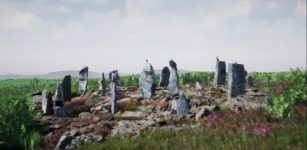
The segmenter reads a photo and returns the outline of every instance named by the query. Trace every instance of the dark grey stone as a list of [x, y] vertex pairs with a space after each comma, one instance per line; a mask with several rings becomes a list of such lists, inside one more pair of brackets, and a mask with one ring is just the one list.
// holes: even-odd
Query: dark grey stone
[[229, 87], [229, 97], [235, 97], [239, 95], [243, 95], [245, 92], [245, 72], [244, 65], [235, 63], [231, 64], [228, 64], [228, 69], [229, 77], [228, 81]]
[[167, 87], [169, 83], [170, 73], [170, 71], [168, 67], [166, 65], [162, 70], [160, 76], [160, 81], [159, 86], [162, 87]]
[[64, 107], [56, 106], [54, 110], [54, 115], [58, 117], [66, 117], [68, 114], [67, 108], [66, 110]]
[[141, 93], [144, 98], [149, 98], [155, 94], [156, 83], [155, 82], [155, 75], [154, 70], [152, 66], [152, 65], [147, 62], [143, 69], [140, 75], [139, 82], [139, 86]]
[[247, 86], [252, 87], [254, 86], [254, 84], [252, 76], [248, 76], [247, 81]]
[[113, 70], [115, 71], [111, 71], [109, 74], [109, 78], [110, 82], [113, 82], [117, 85], [115, 86], [120, 86], [120, 77], [118, 71], [119, 70]]
[[49, 114], [53, 114], [53, 104], [52, 97], [51, 93], [46, 90], [44, 90], [42, 94], [42, 108], [43, 114], [47, 115]]
[[170, 68], [171, 66], [170, 71], [169, 85], [168, 88], [169, 86], [169, 91], [171, 96], [174, 96], [179, 94], [179, 78], [177, 68], [177, 64], [172, 60], [170, 60], [169, 62]]
[[80, 96], [84, 96], [84, 94], [85, 94], [87, 90], [88, 78], [88, 67], [84, 67], [79, 73], [79, 94]]
[[104, 73], [102, 73], [102, 78], [100, 82], [100, 85], [99, 90], [103, 92], [101, 93], [106, 93], [106, 82]]
[[63, 106], [64, 104], [64, 96], [63, 92], [64, 92], [62, 83], [60, 83], [57, 85], [57, 89], [55, 95], [55, 106]]
[[226, 72], [226, 65], [225, 61], [220, 61], [217, 57], [216, 68], [214, 78], [214, 85], [223, 85], [225, 84]]
[[72, 97], [71, 88], [71, 77], [70, 75], [66, 75], [63, 80], [62, 85], [63, 85], [63, 89], [64, 101], [70, 101]]
[[181, 92], [180, 97], [177, 103], [177, 110], [176, 108], [177, 114], [185, 114], [189, 113], [189, 104], [187, 99], [184, 93], [185, 92]]

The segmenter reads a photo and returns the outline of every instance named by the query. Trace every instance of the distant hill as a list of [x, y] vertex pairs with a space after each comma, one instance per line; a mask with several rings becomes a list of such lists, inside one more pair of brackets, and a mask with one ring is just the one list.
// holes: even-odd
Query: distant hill
[[[45, 79], [57, 79], [62, 78], [66, 75], [71, 75], [74, 79], [74, 77], [77, 78], [79, 77], [79, 71], [75, 70], [66, 70], [64, 71], [60, 71], [52, 72], [45, 74], [35, 75], [31, 75], [13, 74], [9, 74], [1, 75], [0, 73], [0, 80], [7, 79], [30, 79], [35, 77]], [[101, 73], [95, 72], [93, 71], [89, 71], [89, 78], [101, 78]], [[134, 74], [132, 73], [120, 73], [121, 76], [129, 75]], [[161, 73], [161, 69], [157, 69], [159, 70], [155, 70], [155, 74], [159, 74]], [[184, 70], [180, 70], [179, 68], [178, 72], [181, 73], [188, 72], [190, 71]], [[108, 77], [108, 72], [105, 72], [105, 75], [107, 79]], [[139, 74], [139, 71], [138, 73], [134, 73], [135, 74]]]
[[[49, 79], [53, 79], [62, 78], [66, 75], [71, 75], [73, 77], [79, 77], [79, 71], [75, 70], [64, 70], [66, 71], [61, 71], [51, 72], [46, 74], [34, 75], [28, 75], [14, 74], [0, 75], [0, 79], [27, 79], [36, 77], [38, 78]], [[89, 71], [89, 78], [101, 78], [101, 73], [93, 72], [94, 71]]]

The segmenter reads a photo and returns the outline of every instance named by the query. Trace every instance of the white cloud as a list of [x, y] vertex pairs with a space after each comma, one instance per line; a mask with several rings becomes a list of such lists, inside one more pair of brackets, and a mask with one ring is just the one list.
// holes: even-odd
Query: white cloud
[[306, 19], [306, 1], [297, 1], [296, 12], [296, 13], [300, 15], [305, 16]]
[[[5, 49], [11, 51], [0, 55], [0, 61], [10, 62], [7, 58], [11, 58], [18, 50], [23, 49], [24, 57], [17, 58], [24, 63], [24, 67], [15, 64], [15, 68], [25, 68], [19, 72], [27, 72], [27, 66], [32, 65], [43, 73], [50, 71], [69, 69], [76, 69], [87, 64], [91, 70], [104, 71], [118, 69], [122, 72], [139, 72], [148, 58], [157, 70], [168, 64], [168, 60], [172, 58], [177, 62], [180, 69], [207, 71], [215, 68], [215, 55], [228, 62], [226, 63], [237, 61], [245, 64], [248, 70], [265, 71], [274, 71], [287, 70], [289, 66], [295, 67], [305, 65], [305, 52], [306, 28], [299, 28], [299, 21], [289, 16], [281, 17], [272, 22], [255, 20], [249, 16], [254, 11], [262, 11], [255, 9], [255, 0], [238, 0], [202, 1], [193, 13], [182, 15], [175, 13], [162, 13], [161, 7], [170, 4], [176, 0], [149, 0], [145, 1], [127, 0], [125, 7], [127, 15], [119, 8], [115, 8], [106, 10], [89, 8], [79, 12], [73, 20], [50, 20], [44, 19], [42, 30], [34, 31], [30, 34], [18, 35], [27, 39], [16, 44], [16, 37], [12, 36], [6, 37], [4, 41], [0, 42], [0, 51]], [[35, 13], [24, 18], [35, 20]], [[28, 61], [29, 58], [35, 58], [34, 60]], [[65, 7], [73, 9], [71, 5]], [[46, 68], [46, 64], [51, 67]]]
[[38, 28], [42, 25], [43, 21], [40, 17], [36, 16], [36, 15], [29, 12], [22, 12], [13, 8], [9, 7], [1, 7], [3, 8], [0, 15], [0, 27], [10, 29], [17, 30], [30, 31], [34, 30]]

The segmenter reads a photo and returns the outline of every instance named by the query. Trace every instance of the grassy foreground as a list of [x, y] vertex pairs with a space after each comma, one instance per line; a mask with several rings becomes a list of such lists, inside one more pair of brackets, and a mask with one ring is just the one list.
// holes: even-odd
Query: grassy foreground
[[[284, 118], [281, 120], [270, 120], [270, 118], [265, 122], [272, 126], [278, 124], [282, 125], [280, 127], [264, 134], [263, 134], [257, 130], [250, 130], [253, 132], [244, 131], [239, 128], [241, 126], [234, 123], [228, 122], [228, 125], [235, 127], [230, 129], [225, 127], [220, 121], [220, 127], [216, 128], [206, 127], [199, 129], [194, 128], [178, 131], [163, 129], [156, 129], [142, 134], [141, 136], [134, 138], [119, 136], [112, 137], [101, 143], [83, 145], [79, 150], [110, 150], [108, 149], [117, 150], [157, 150], [161, 149], [174, 150], [185, 149], [189, 150], [208, 149], [216, 149], [218, 150], [223, 149], [262, 150], [281, 150], [286, 149], [305, 150], [307, 146], [306, 142], [306, 108], [304, 114], [298, 115], [297, 114], [290, 118]], [[247, 124], [253, 124], [257, 123], [257, 119], [255, 117], [247, 115], [249, 116], [243, 117]], [[302, 109], [298, 111], [302, 113]]]

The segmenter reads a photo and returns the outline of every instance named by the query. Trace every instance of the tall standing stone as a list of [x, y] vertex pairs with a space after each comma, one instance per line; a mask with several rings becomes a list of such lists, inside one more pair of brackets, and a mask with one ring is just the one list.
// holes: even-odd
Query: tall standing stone
[[149, 98], [155, 94], [156, 83], [155, 82], [155, 75], [154, 70], [151, 64], [148, 63], [148, 61], [146, 61], [146, 64], [143, 69], [140, 75], [139, 82], [139, 86], [141, 93], [144, 98]]
[[80, 96], [84, 96], [84, 94], [85, 94], [87, 90], [88, 76], [88, 67], [84, 67], [79, 73], [79, 94]]
[[170, 73], [170, 71], [168, 67], [166, 66], [162, 69], [160, 77], [160, 81], [159, 86], [162, 87], [167, 87], [169, 83]]
[[109, 74], [109, 78], [110, 82], [113, 81], [115, 81], [113, 82], [117, 85], [115, 86], [120, 86], [120, 79], [119, 75], [118, 70], [113, 70], [115, 71], [111, 71]]
[[58, 83], [60, 84], [57, 84], [57, 87], [55, 95], [55, 106], [63, 106], [64, 104], [64, 91], [62, 83]]
[[182, 92], [181, 91], [180, 97], [177, 104], [177, 108], [176, 111], [177, 109], [177, 114], [185, 114], [189, 113], [189, 106], [188, 101], [184, 93]]
[[228, 82], [229, 80], [229, 97], [235, 97], [239, 95], [243, 95], [245, 92], [245, 72], [244, 65], [235, 63], [231, 64], [228, 64], [228, 69], [229, 77]]
[[106, 84], [104, 72], [102, 74], [102, 78], [100, 82], [100, 85], [99, 90], [103, 92], [104, 94], [106, 91]]
[[68, 75], [66, 76], [65, 76], [62, 83], [63, 87], [64, 102], [65, 101], [70, 101], [72, 97], [71, 88], [71, 77], [72, 76]]
[[214, 78], [214, 85], [223, 85], [225, 84], [226, 72], [226, 65], [225, 61], [220, 61], [217, 57], [216, 68]]
[[247, 86], [249, 87], [253, 87], [254, 85], [253, 79], [252, 76], [248, 76], [247, 81]]
[[51, 93], [46, 90], [45, 89], [42, 93], [42, 108], [43, 114], [47, 115], [49, 114], [53, 114], [53, 104], [52, 97]]
[[177, 65], [172, 59], [171, 61], [170, 59], [169, 64], [171, 68], [170, 71], [169, 86], [169, 91], [171, 96], [174, 96], [179, 94], [179, 78], [177, 69]]
[[111, 79], [110, 82], [111, 99], [111, 111], [113, 114], [117, 112], [117, 101], [116, 103], [117, 97], [117, 85], [116, 83], [118, 78], [116, 76], [119, 74], [116, 72], [114, 73], [112, 73], [110, 79]]

